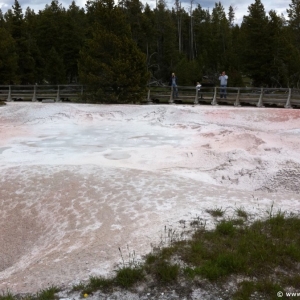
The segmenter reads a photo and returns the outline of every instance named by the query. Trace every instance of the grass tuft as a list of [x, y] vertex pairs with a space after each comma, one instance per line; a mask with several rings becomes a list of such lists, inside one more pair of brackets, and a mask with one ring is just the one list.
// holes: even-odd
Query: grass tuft
[[54, 294], [59, 293], [60, 289], [58, 287], [52, 286], [50, 288], [43, 290], [38, 293], [37, 292], [36, 299], [39, 300], [52, 300], [60, 298]]
[[258, 299], [279, 299], [281, 298], [276, 295], [280, 291], [284, 293], [284, 290], [280, 284], [269, 281], [268, 279], [265, 279], [257, 282], [251, 281], [244, 281], [239, 284], [239, 288], [238, 289], [233, 295], [233, 300], [237, 300]]
[[2, 295], [0, 295], [0, 300], [13, 300], [15, 299], [13, 295], [10, 291], [5, 292], [7, 293], [2, 292]]
[[155, 263], [157, 260], [158, 259], [156, 255], [151, 253], [151, 254], [146, 255], [145, 259], [145, 263], [150, 265], [151, 264]]
[[238, 208], [235, 210], [236, 214], [239, 218], [242, 218], [246, 220], [248, 219], [248, 214], [244, 209], [240, 207], [241, 208]]
[[205, 211], [211, 215], [211, 216], [216, 217], [223, 217], [225, 213], [225, 212], [226, 211], [221, 208], [216, 208], [214, 209], [208, 209]]
[[300, 290], [300, 275], [298, 274], [293, 275], [288, 277], [286, 277], [282, 280], [283, 284], [290, 287], [290, 286], [296, 289], [296, 290]]
[[232, 221], [228, 221], [222, 220], [216, 227], [216, 232], [220, 235], [225, 235], [232, 236], [235, 232], [236, 230]]
[[124, 267], [118, 270], [117, 271], [115, 281], [117, 284], [119, 286], [123, 288], [128, 288], [132, 286], [139, 281], [143, 280], [144, 278], [143, 268], [139, 267], [135, 268], [128, 267]]
[[84, 283], [80, 283], [75, 285], [74, 285], [71, 290], [72, 291], [81, 291], [86, 287]]
[[163, 284], [165, 284], [176, 281], [178, 277], [179, 273], [179, 265], [170, 263], [165, 261], [162, 261], [161, 263], [157, 265], [154, 271], [157, 279]]
[[112, 280], [104, 278], [105, 277], [99, 276], [101, 277], [96, 277], [92, 276], [91, 278], [90, 276], [90, 281], [88, 286], [92, 288], [108, 288], [113, 282]]
[[245, 220], [242, 218], [234, 218], [236, 219], [231, 219], [232, 224], [235, 226], [243, 226], [245, 224]]

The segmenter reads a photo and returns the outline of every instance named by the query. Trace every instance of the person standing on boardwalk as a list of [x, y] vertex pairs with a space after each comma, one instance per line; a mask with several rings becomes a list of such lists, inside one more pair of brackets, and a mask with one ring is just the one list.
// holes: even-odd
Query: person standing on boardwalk
[[221, 90], [220, 91], [220, 98], [223, 98], [223, 95], [226, 100], [226, 89], [227, 85], [228, 77], [225, 73], [225, 71], [223, 71], [220, 75], [219, 77]]
[[178, 96], [177, 80], [177, 76], [176, 78], [175, 73], [172, 73], [169, 84], [173, 89], [173, 98], [177, 98]]
[[[199, 98], [201, 86], [200, 82], [197, 82], [196, 88], [198, 97]], [[201, 97], [202, 99], [202, 96]]]

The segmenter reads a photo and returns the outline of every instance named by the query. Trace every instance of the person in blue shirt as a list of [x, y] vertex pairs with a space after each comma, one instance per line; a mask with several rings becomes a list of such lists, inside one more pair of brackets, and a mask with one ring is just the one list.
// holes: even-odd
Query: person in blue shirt
[[171, 73], [173, 74], [171, 75], [169, 85], [173, 87], [173, 94], [174, 98], [177, 98], [178, 96], [177, 79], [177, 76], [176, 78], [175, 73]]
[[221, 90], [220, 91], [220, 98], [223, 98], [223, 96], [226, 100], [226, 89], [227, 85], [228, 77], [225, 73], [225, 71], [223, 71], [220, 75], [219, 77]]

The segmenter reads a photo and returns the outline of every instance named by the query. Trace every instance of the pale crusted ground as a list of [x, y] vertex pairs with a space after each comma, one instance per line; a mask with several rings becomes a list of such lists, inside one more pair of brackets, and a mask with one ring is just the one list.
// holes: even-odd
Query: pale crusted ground
[[0, 291], [8, 289], [15, 293], [35, 292], [53, 284], [68, 287], [87, 279], [92, 275], [108, 275], [121, 260], [118, 248], [121, 247], [126, 259], [128, 251], [135, 251], [138, 258], [151, 250], [151, 243], [159, 242], [165, 226], [172, 228], [181, 228], [180, 220], [190, 220], [196, 217], [203, 218], [211, 228], [214, 224], [205, 209], [219, 207], [226, 208], [227, 216], [233, 215], [235, 209], [241, 207], [251, 213], [253, 218], [264, 216], [266, 210], [271, 208], [299, 212], [300, 206], [300, 110], [198, 106], [151, 106], [99, 105], [23, 103], [9, 103], [0, 110]]

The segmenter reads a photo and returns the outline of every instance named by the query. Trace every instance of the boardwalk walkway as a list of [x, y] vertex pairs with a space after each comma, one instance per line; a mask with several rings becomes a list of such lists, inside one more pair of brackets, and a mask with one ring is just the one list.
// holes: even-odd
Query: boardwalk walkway
[[[194, 87], [188, 86], [178, 86], [178, 97], [174, 97], [175, 92], [170, 86], [160, 86], [158, 87], [148, 87], [148, 91], [144, 99], [143, 103], [152, 104], [192, 104], [196, 105], [207, 104], [215, 105], [224, 104], [236, 106], [251, 105], [258, 107], [273, 106], [288, 108], [300, 108], [300, 89], [290, 88], [264, 88], [242, 87], [226, 87], [226, 98], [221, 96], [221, 87], [203, 87], [199, 90]], [[5, 101], [30, 101], [34, 102], [39, 101], [46, 102], [81, 101], [84, 94], [84, 85], [0, 85], [0, 100]]]

